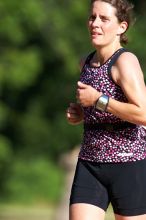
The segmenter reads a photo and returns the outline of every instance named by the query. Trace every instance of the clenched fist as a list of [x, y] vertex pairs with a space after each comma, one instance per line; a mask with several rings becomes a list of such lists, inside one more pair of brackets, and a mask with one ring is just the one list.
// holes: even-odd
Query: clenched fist
[[86, 107], [93, 106], [98, 98], [102, 95], [102, 93], [97, 91], [96, 89], [89, 85], [85, 84], [81, 82], [77, 82], [79, 83], [76, 85], [78, 85], [76, 97], [78, 102], [79, 103], [83, 106]]
[[80, 104], [76, 103], [70, 103], [70, 105], [67, 110], [66, 116], [69, 123], [73, 125], [76, 125], [82, 122], [83, 120], [83, 110]]

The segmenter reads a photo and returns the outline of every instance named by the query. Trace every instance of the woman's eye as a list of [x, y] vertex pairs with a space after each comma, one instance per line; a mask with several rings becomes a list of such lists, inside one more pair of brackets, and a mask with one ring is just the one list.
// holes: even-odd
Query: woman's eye
[[89, 20], [92, 21], [96, 19], [96, 16], [92, 15], [90, 17], [89, 15]]
[[99, 18], [104, 22], [105, 22], [109, 20], [108, 18], [103, 16], [104, 17]]

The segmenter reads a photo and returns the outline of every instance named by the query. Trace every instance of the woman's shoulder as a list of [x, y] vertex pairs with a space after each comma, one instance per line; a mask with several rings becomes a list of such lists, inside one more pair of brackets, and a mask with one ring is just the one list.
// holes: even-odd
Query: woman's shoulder
[[131, 73], [135, 74], [139, 74], [142, 70], [141, 71], [141, 66], [137, 57], [135, 54], [129, 51], [126, 51], [120, 55], [115, 64], [115, 67], [120, 71], [118, 72], [125, 75], [129, 74], [128, 75], [130, 74], [131, 76]]
[[115, 64], [115, 69], [116, 67], [118, 75], [121, 79], [121, 77], [125, 79], [126, 79], [130, 80], [129, 79], [142, 76], [143, 78], [143, 73], [141, 67], [141, 66], [137, 57], [134, 53], [128, 51], [124, 51], [126, 52], [122, 53], [118, 59]]
[[127, 51], [125, 51], [121, 54], [117, 60], [116, 64], [125, 67], [122, 65], [126, 65], [126, 64], [130, 65], [133, 64], [131, 65], [135, 64], [139, 64], [139, 61], [136, 55], [132, 52], [125, 50]]
[[143, 79], [143, 72], [141, 68], [141, 66], [137, 57], [134, 53], [126, 50], [119, 56], [112, 68], [111, 72], [113, 80], [119, 85], [121, 85], [121, 82], [129, 82], [135, 79], [137, 80], [139, 79]]

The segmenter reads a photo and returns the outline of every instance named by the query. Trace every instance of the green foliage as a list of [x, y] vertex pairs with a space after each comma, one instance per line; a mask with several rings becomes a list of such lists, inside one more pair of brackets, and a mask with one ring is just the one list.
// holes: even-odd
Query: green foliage
[[5, 192], [5, 185], [8, 180], [10, 168], [10, 165], [12, 157], [12, 151], [11, 147], [12, 149], [11, 143], [9, 139], [1, 135], [0, 136], [0, 189], [1, 197]]
[[[11, 175], [8, 182], [7, 181], [6, 188], [8, 194], [9, 192], [8, 201], [10, 202], [17, 203], [15, 204], [24, 203], [28, 204], [30, 203], [39, 204], [52, 203], [56, 203], [60, 197], [60, 190], [63, 186], [63, 174], [62, 170], [55, 165], [48, 161], [43, 158], [41, 159], [35, 159], [24, 161], [26, 160], [19, 160], [13, 161], [13, 163], [11, 166]], [[7, 203], [6, 199], [5, 200]]]
[[3, 83], [11, 89], [17, 89], [21, 90], [24, 88], [26, 88], [34, 83], [38, 74], [40, 70], [41, 65], [39, 57], [39, 50], [38, 52], [36, 48], [30, 48], [22, 51], [17, 49], [10, 49], [5, 51], [5, 54], [3, 54], [2, 61], [1, 69], [0, 71], [0, 75], [3, 75], [3, 82], [1, 79], [2, 83]]
[[2, 167], [6, 164], [8, 164], [11, 159], [12, 154], [11, 149], [11, 144], [9, 140], [5, 137], [1, 135], [0, 138], [0, 173], [2, 169]]
[[9, 113], [9, 109], [7, 105], [5, 103], [1, 102], [0, 103], [0, 129], [5, 128], [7, 120], [8, 120]]
[[144, 74], [145, 82], [146, 80], [146, 75], [145, 68], [146, 70], [145, 56], [146, 48], [145, 39], [146, 31], [143, 23], [145, 19], [145, 18], [144, 14], [143, 16], [137, 16], [137, 18], [136, 22], [133, 27], [129, 31], [129, 35], [130, 41], [128, 45], [129, 48], [135, 53], [138, 58], [142, 68]]

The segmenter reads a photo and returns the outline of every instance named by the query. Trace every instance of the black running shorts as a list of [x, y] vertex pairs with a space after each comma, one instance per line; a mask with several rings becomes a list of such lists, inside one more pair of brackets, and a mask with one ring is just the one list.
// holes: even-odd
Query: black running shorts
[[116, 163], [101, 163], [91, 162], [79, 159], [77, 165], [73, 183], [71, 193], [70, 200], [70, 204], [81, 203], [85, 203], [94, 205], [99, 207], [106, 211], [108, 207], [109, 203], [111, 203], [113, 207], [114, 213], [125, 216], [132, 216], [146, 214], [146, 160], [142, 160], [134, 162]]

